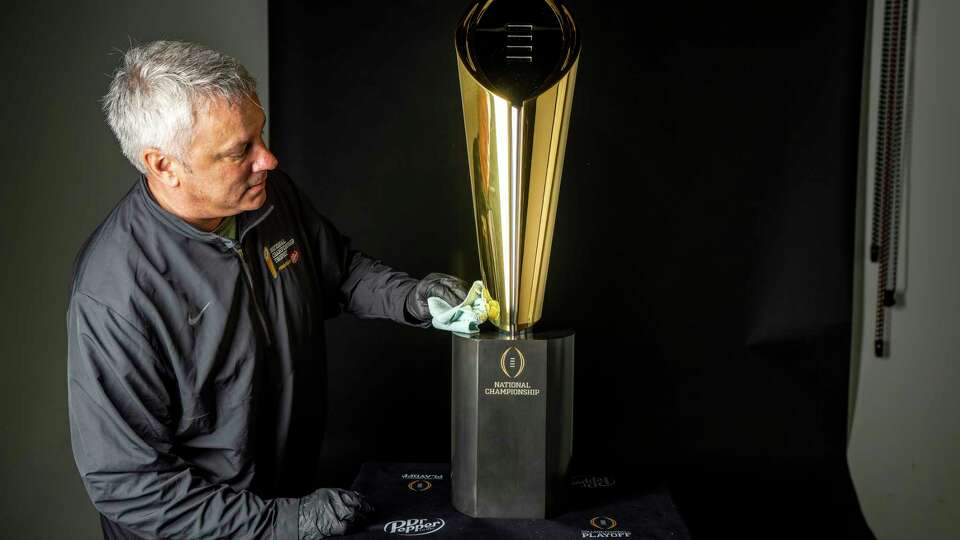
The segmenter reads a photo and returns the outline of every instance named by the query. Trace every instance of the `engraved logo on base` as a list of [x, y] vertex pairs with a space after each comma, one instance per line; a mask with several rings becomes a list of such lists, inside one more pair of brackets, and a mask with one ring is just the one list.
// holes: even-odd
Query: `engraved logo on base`
[[515, 379], [522, 373], [525, 367], [525, 359], [523, 354], [518, 348], [511, 346], [501, 355], [500, 366], [502, 371], [508, 378]]

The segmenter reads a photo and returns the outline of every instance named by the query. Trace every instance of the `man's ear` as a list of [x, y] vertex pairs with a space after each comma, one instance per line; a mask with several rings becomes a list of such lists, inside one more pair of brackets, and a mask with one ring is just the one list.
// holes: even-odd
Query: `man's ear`
[[173, 188], [177, 187], [180, 182], [178, 175], [179, 163], [174, 159], [156, 148], [149, 147], [144, 149], [141, 155], [141, 159], [147, 170], [147, 174], [158, 180], [168, 187]]

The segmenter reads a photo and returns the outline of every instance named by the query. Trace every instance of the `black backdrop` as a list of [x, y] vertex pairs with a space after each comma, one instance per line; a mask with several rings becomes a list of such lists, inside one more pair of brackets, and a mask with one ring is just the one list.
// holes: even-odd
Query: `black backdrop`
[[[670, 480], [676, 486], [713, 486], [708, 498], [689, 497], [689, 507], [707, 507], [717, 494], [791, 486], [790, 506], [825, 492], [849, 491], [843, 473], [851, 325], [853, 250], [865, 1], [743, 4], [724, 2], [591, 2], [571, 1], [583, 38], [542, 327], [573, 327], [577, 332], [575, 458]], [[375, 2], [270, 3], [271, 140], [281, 164], [357, 247], [417, 276], [439, 270], [479, 279], [453, 37], [465, 0], [407, 0]], [[329, 323], [329, 415], [318, 467], [333, 482], [347, 482], [361, 461], [447, 461], [449, 457], [449, 335], [342, 317]]]

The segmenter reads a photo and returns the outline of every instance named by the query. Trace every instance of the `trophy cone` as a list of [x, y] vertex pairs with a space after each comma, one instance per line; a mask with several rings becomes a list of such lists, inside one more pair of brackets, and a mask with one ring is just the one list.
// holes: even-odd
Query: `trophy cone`
[[577, 30], [565, 3], [559, 0], [477, 0], [470, 5], [457, 30], [456, 46], [475, 219], [483, 283], [499, 306], [499, 316], [490, 320], [502, 331], [512, 336], [529, 328], [541, 318], [559, 192], [561, 175], [580, 46]]

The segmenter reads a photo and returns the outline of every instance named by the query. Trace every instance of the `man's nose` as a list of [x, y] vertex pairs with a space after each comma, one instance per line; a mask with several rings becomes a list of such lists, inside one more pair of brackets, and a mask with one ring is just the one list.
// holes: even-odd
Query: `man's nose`
[[254, 164], [254, 172], [274, 170], [278, 164], [278, 160], [274, 154], [265, 146], [261, 144], [260, 148], [260, 152]]

